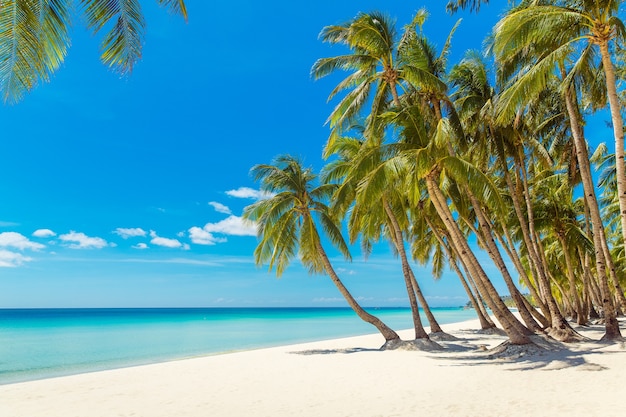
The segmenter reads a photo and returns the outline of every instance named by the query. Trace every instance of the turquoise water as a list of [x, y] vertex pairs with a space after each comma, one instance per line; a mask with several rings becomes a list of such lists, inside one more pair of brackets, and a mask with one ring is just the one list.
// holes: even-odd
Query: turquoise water
[[[363, 322], [349, 308], [200, 308], [196, 309], [54, 309], [0, 310], [0, 384], [144, 364], [197, 356], [372, 333], [376, 332], [375, 327]], [[395, 330], [412, 328], [410, 309], [402, 308], [368, 309]], [[474, 311], [458, 308], [440, 308], [433, 311], [441, 325], [476, 318]]]

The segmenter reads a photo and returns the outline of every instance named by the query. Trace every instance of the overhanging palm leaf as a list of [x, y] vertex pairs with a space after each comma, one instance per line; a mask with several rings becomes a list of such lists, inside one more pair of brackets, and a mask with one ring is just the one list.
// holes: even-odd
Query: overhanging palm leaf
[[[50, 75], [56, 71], [64, 61], [70, 43], [69, 30], [74, 1], [78, 2], [83, 11], [89, 29], [96, 33], [108, 28], [101, 43], [101, 58], [103, 63], [121, 75], [128, 75], [141, 57], [145, 28], [145, 22], [141, 11], [140, 0], [5, 0], [0, 3], [0, 91], [4, 102], [17, 102], [29, 91], [40, 83], [49, 81]], [[158, 4], [172, 12], [188, 18], [184, 0], [157, 0]]]
[[66, 54], [69, 41], [68, 33], [69, 19], [68, 1], [56, 0], [45, 1], [7, 0], [0, 7], [0, 55], [2, 59], [0, 63], [0, 90], [5, 102], [17, 102], [23, 97], [25, 93], [34, 87], [41, 81], [48, 81], [50, 76], [60, 65]]

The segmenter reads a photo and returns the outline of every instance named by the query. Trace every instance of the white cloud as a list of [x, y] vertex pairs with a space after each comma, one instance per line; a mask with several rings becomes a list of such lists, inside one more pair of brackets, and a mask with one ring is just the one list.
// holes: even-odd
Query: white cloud
[[240, 217], [232, 215], [227, 218], [216, 223], [207, 223], [203, 228], [206, 232], [213, 233], [218, 233], [227, 235], [244, 236], [257, 236], [256, 226], [250, 222], [246, 222]]
[[251, 199], [255, 199], [257, 200], [266, 198], [271, 197], [272, 194], [263, 191], [257, 190], [247, 187], [240, 187], [240, 188], [233, 190], [226, 191], [226, 194], [232, 197], [238, 198]]
[[36, 250], [43, 249], [45, 246], [39, 243], [33, 242], [21, 234], [14, 232], [4, 232], [0, 234], [0, 247], [9, 247], [21, 250], [29, 249], [32, 250]]
[[39, 229], [34, 232], [33, 232], [32, 236], [42, 238], [47, 238], [51, 237], [56, 236], [56, 233], [49, 229]]
[[101, 238], [97, 237], [90, 237], [81, 232], [70, 231], [70, 233], [61, 235], [60, 234], [59, 239], [64, 242], [69, 243], [68, 247], [72, 249], [100, 249], [108, 246], [107, 241]]
[[192, 242], [196, 244], [205, 245], [213, 245], [226, 242], [227, 238], [216, 236], [217, 235], [246, 236], [257, 236], [256, 226], [252, 223], [246, 222], [240, 217], [231, 214], [229, 217], [216, 223], [207, 223], [203, 228], [197, 227], [193, 227], [189, 229], [189, 234]]
[[145, 243], [139, 243], [139, 244], [132, 246], [132, 248], [141, 250], [148, 249], [148, 245]]
[[0, 267], [16, 267], [21, 265], [25, 262], [31, 261], [32, 258], [25, 256], [21, 254], [5, 250], [0, 250]]
[[179, 248], [184, 247], [182, 243], [176, 239], [171, 239], [158, 236], [155, 231], [150, 231], [151, 243], [154, 245], [171, 248]]
[[229, 207], [217, 202], [209, 202], [208, 204], [214, 208], [217, 212], [230, 215], [232, 213]]
[[193, 227], [189, 229], [190, 237], [193, 243], [203, 245], [214, 245], [218, 243], [222, 243], [228, 241], [224, 238], [219, 238], [199, 227]]
[[116, 228], [116, 230], [112, 233], [114, 233], [120, 236], [124, 239], [127, 239], [131, 237], [142, 237], [146, 236], [146, 231], [140, 228]]

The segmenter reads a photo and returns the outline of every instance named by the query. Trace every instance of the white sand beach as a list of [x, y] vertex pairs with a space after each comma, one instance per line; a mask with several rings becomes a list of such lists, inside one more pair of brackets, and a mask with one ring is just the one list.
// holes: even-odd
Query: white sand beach
[[[143, 416], [147, 417], [218, 416], [357, 416], [361, 417], [376, 416], [623, 416], [626, 368], [626, 348], [623, 343], [605, 344], [590, 342], [563, 345], [563, 349], [524, 353], [512, 357], [492, 358], [488, 349], [498, 346], [505, 337], [479, 334], [477, 320], [444, 326], [445, 331], [458, 337], [457, 341], [441, 342], [446, 348], [439, 352], [378, 350], [383, 341], [378, 334], [212, 356], [0, 386], [0, 417], [50, 417]], [[603, 334], [603, 326], [596, 325], [580, 330], [582, 334], [596, 340]], [[403, 338], [410, 339], [412, 332], [400, 332]]]

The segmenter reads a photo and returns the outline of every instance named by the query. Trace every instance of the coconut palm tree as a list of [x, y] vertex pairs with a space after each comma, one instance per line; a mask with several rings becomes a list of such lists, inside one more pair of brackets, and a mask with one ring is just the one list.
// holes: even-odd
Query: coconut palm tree
[[322, 226], [324, 232], [328, 239], [347, 259], [351, 259], [350, 253], [339, 228], [329, 213], [329, 209], [326, 203], [336, 189], [337, 185], [328, 183], [313, 187], [317, 177], [309, 168], [304, 168], [296, 158], [286, 155], [275, 158], [274, 165], [258, 165], [252, 168], [251, 172], [256, 181], [260, 181], [262, 190], [273, 195], [245, 208], [243, 218], [256, 223], [260, 241], [254, 253], [256, 263], [260, 265], [268, 262], [270, 270], [275, 269], [278, 276], [282, 274], [289, 263], [296, 255], [312, 274], [326, 272], [349, 305], [361, 319], [375, 326], [386, 340], [385, 346], [392, 345], [400, 340], [399, 336], [379, 319], [365, 311], [347, 289], [333, 268], [325, 250], [318, 230], [318, 223]]
[[331, 129], [342, 128], [350, 125], [364, 109], [365, 104], [371, 103], [368, 131], [374, 127], [378, 117], [389, 105], [400, 106], [400, 90], [407, 90], [407, 83], [427, 85], [434, 91], [446, 89], [445, 84], [431, 74], [424, 66], [424, 62], [412, 59], [406, 55], [404, 46], [408, 36], [426, 19], [427, 14], [423, 9], [416, 13], [411, 24], [407, 25], [402, 36], [398, 37], [394, 22], [386, 15], [378, 12], [360, 13], [354, 18], [344, 24], [328, 26], [323, 29], [320, 35], [322, 41], [347, 46], [351, 53], [317, 60], [310, 71], [316, 80], [339, 70], [350, 71], [349, 75], [336, 86], [329, 96], [330, 101], [340, 92], [348, 91], [334, 109], [328, 119]]
[[[69, 30], [71, 25], [74, 9], [78, 8], [89, 29], [95, 34], [105, 31], [101, 44], [101, 59], [103, 63], [121, 75], [129, 74], [141, 56], [144, 39], [145, 23], [139, 0], [3, 0], [0, 4], [0, 55], [2, 59], [0, 66], [0, 93], [5, 102], [18, 102], [26, 93], [39, 84], [50, 80], [50, 76], [57, 70], [64, 61], [70, 43]], [[157, 0], [158, 4], [166, 8], [171, 12], [188, 18], [184, 0]]]
[[365, 252], [370, 252], [372, 246], [371, 242], [385, 238], [390, 242], [394, 251], [401, 261], [402, 271], [413, 316], [416, 340], [430, 338], [422, 327], [418, 303], [422, 306], [432, 333], [444, 337], [443, 332], [432, 311], [424, 295], [416, 278], [405, 247], [410, 221], [403, 191], [407, 183], [402, 177], [402, 173], [381, 170], [381, 158], [385, 158], [379, 145], [371, 141], [347, 137], [338, 137], [333, 143], [332, 147], [325, 148], [324, 156], [334, 155], [336, 159], [332, 160], [324, 169], [325, 180], [337, 181], [341, 183], [334, 198], [334, 210], [343, 218], [349, 210], [348, 227], [351, 242], [355, 242], [360, 235]]

